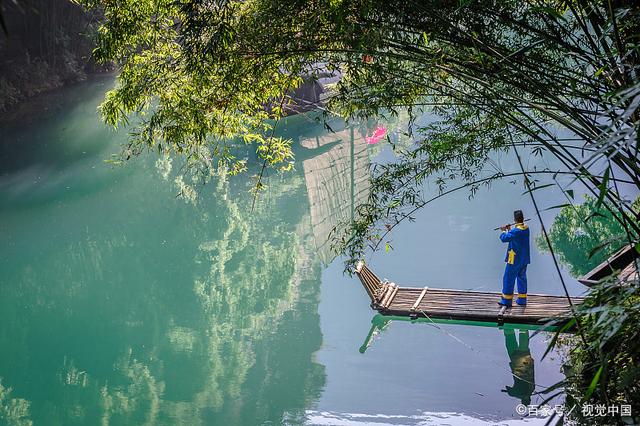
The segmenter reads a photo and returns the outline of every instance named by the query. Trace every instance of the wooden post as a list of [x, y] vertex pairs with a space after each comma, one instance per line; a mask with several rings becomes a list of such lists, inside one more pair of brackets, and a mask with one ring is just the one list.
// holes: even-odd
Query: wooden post
[[389, 283], [387, 287], [383, 298], [380, 304], [381, 307], [386, 307], [387, 302], [396, 288], [396, 284], [394, 283]]
[[396, 285], [389, 298], [389, 299], [384, 307], [387, 308], [391, 305], [395, 297], [399, 290], [399, 286]]
[[426, 295], [428, 288], [429, 287], [424, 287], [424, 288], [419, 296], [416, 301], [411, 308], [412, 311], [414, 311], [417, 309], [425, 295]]

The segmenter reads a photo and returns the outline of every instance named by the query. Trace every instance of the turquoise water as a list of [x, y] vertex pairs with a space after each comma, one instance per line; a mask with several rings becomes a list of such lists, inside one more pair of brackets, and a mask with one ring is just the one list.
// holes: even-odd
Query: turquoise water
[[[346, 217], [360, 187], [352, 182], [363, 161], [388, 158], [389, 154], [360, 143], [370, 127], [334, 124], [335, 135], [309, 117], [293, 117], [280, 124], [277, 131], [295, 140], [298, 161], [294, 172], [267, 177], [268, 188], [251, 211], [250, 176], [219, 178], [201, 188], [195, 204], [176, 197], [175, 171], [166, 181], [157, 167], [155, 153], [132, 160], [120, 168], [103, 162], [126, 141], [127, 132], [108, 129], [100, 122], [96, 107], [112, 80], [104, 77], [52, 95], [48, 111], [36, 111], [0, 129], [0, 423], [48, 425], [86, 424], [233, 425], [284, 424], [514, 424], [523, 422], [514, 409], [528, 393], [533, 404], [544, 398], [514, 383], [507, 342], [511, 329], [397, 321], [386, 323], [363, 354], [359, 350], [376, 318], [358, 281], [342, 274], [342, 259], [331, 260], [323, 236], [338, 217]], [[508, 219], [513, 209], [533, 210], [519, 183], [499, 182], [470, 200], [463, 191], [441, 200], [418, 214], [415, 223], [397, 227], [392, 236], [394, 250], [367, 258], [375, 273], [406, 285], [497, 290], [501, 279], [504, 250], [492, 228]], [[562, 378], [560, 356], [555, 353], [541, 361], [548, 335], [529, 333], [536, 392]], [[550, 256], [534, 251], [529, 274], [531, 292], [562, 293]], [[355, 167], [349, 167], [351, 137], [355, 142]], [[584, 290], [566, 275], [571, 292], [577, 294]], [[546, 206], [560, 203], [549, 194], [541, 196]], [[341, 194], [337, 203], [323, 197], [332, 191]], [[507, 167], [512, 158], [496, 158]], [[544, 422], [543, 418], [531, 418], [526, 423]]]

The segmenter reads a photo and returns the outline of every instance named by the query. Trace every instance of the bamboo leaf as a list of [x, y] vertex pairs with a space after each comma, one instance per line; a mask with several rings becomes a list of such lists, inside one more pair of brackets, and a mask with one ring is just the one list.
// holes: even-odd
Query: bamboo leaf
[[423, 42], [426, 47], [429, 43], [429, 38], [426, 32], [423, 32], [422, 34], [423, 38]]
[[589, 251], [588, 258], [590, 259], [599, 252], [605, 247], [612, 243], [610, 242], [612, 241], [606, 241], [601, 244], [595, 247]]
[[538, 186], [536, 186], [526, 190], [523, 194], [524, 195], [540, 189], [551, 187], [557, 185], [554, 183], [549, 183], [551, 184], [546, 184]]
[[576, 325], [576, 318], [572, 318], [566, 323], [556, 331], [553, 337], [549, 343], [542, 357], [543, 360], [554, 347], [560, 334], [565, 332], [571, 328], [575, 325]]
[[572, 205], [569, 203], [563, 203], [565, 204], [561, 204], [549, 207], [543, 210], [544, 211], [545, 211], [562, 208], [567, 207]]
[[[563, 388], [566, 384], [567, 378], [566, 378], [557, 382], [550, 386], [545, 388], [539, 392], [541, 395], [548, 394], [559, 389]], [[557, 395], [557, 394], [550, 398], [551, 399]], [[542, 403], [538, 405], [541, 405], [545, 402]]]
[[600, 365], [600, 366], [592, 380], [586, 392], [584, 397], [585, 401], [589, 399], [595, 390], [596, 386], [598, 385], [601, 374], [603, 370], [604, 365]]
[[[538, 404], [539, 407], [541, 407], [558, 396], [562, 395], [565, 392], [562, 390], [559, 391], [547, 397]], [[561, 383], [564, 387], [564, 382], [558, 382]]]
[[566, 19], [560, 12], [553, 8], [549, 7], [545, 7], [541, 6], [542, 7], [532, 7], [530, 10], [533, 12], [538, 12], [543, 13], [551, 17], [564, 21], [566, 21]]
[[594, 210], [586, 217], [585, 222], [587, 222], [593, 218], [595, 217], [599, 217], [606, 218], [606, 216], [598, 211], [596, 210]]
[[[558, 415], [558, 413], [554, 410], [553, 410], [551, 415], [547, 421], [544, 426], [548, 426], [551, 425]], [[563, 423], [562, 417], [560, 417], [556, 420], [558, 421], [555, 423], [557, 426], [561, 426]]]

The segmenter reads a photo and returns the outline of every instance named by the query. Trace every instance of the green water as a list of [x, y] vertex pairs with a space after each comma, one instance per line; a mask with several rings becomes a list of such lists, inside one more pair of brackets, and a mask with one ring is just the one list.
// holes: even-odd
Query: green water
[[[514, 424], [521, 421], [514, 408], [522, 400], [522, 389], [514, 389], [507, 329], [456, 324], [430, 324], [393, 321], [380, 328], [364, 353], [359, 350], [375, 320], [362, 287], [343, 273], [340, 258], [323, 266], [322, 223], [335, 212], [318, 209], [309, 164], [334, 145], [318, 146], [327, 129], [307, 117], [292, 117], [280, 125], [279, 132], [294, 139], [299, 159], [295, 172], [267, 178], [269, 186], [252, 213], [249, 176], [218, 179], [201, 189], [195, 205], [178, 198], [172, 176], [165, 181], [156, 166], [155, 154], [135, 159], [120, 168], [103, 163], [127, 138], [126, 132], [116, 132], [101, 125], [96, 108], [111, 79], [99, 79], [52, 95], [48, 111], [36, 111], [1, 127], [0, 144], [0, 424], [73, 425], [205, 424], [210, 425], [310, 424]], [[378, 274], [406, 285], [498, 290], [504, 249], [491, 229], [518, 207], [531, 212], [531, 205], [519, 186], [503, 181], [469, 201], [466, 193], [454, 194], [417, 215], [417, 221], [394, 230], [392, 253], [378, 253], [367, 261]], [[538, 391], [562, 378], [560, 358], [556, 353], [541, 361], [548, 335], [531, 336], [529, 347], [535, 366], [534, 380]], [[533, 252], [529, 276], [531, 292], [562, 293], [549, 255]], [[566, 277], [574, 295], [584, 290], [574, 281]], [[373, 148], [367, 152], [373, 158], [387, 158]], [[559, 204], [548, 194], [547, 205]], [[532, 404], [543, 399], [533, 393]], [[318, 147], [304, 144], [315, 139]], [[347, 173], [337, 166], [334, 174]]]

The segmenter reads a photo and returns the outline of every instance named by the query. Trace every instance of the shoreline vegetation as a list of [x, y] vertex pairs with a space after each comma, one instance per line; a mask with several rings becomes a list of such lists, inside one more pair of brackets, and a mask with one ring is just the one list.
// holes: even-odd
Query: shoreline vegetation
[[[115, 62], [98, 63], [93, 59], [92, 52], [95, 47], [98, 27], [102, 14], [100, 9], [88, 10], [71, 0], [40, 0], [0, 1], [0, 14], [6, 26], [6, 32], [0, 31], [0, 56], [4, 57], [0, 65], [0, 123], [22, 118], [22, 107], [38, 97], [86, 80], [94, 76], [109, 75], [117, 76], [118, 70]], [[325, 91], [323, 81], [332, 76], [323, 76], [319, 79], [303, 76], [303, 84], [289, 92], [295, 103], [283, 106], [284, 115], [293, 115], [310, 111], [318, 106]], [[267, 109], [278, 108], [275, 104], [269, 103]]]
[[6, 26], [6, 32], [0, 31], [0, 56], [4, 59], [0, 63], [0, 113], [3, 117], [18, 110], [22, 102], [63, 87], [85, 80], [93, 74], [113, 72], [111, 64], [99, 65], [94, 62], [91, 56], [97, 29], [97, 24], [100, 12], [87, 12], [79, 5], [66, 0], [23, 0], [0, 2], [0, 11]]
[[[460, 189], [473, 193], [508, 175], [489, 159], [494, 152], [514, 152], [524, 191], [534, 206], [544, 236], [537, 245], [548, 248], [558, 270], [558, 289], [569, 296], [558, 262], [585, 257], [605, 258], [625, 243], [640, 249], [640, 217], [635, 202], [640, 185], [640, 5], [630, 0], [610, 2], [552, 0], [491, 2], [482, 0], [453, 2], [435, 0], [412, 5], [397, 1], [343, 2], [306, 2], [251, 0], [206, 3], [168, 0], [82, 0], [88, 11], [63, 0], [47, 1], [1, 2], [8, 33], [0, 43], [0, 52], [7, 58], [0, 67], [0, 112], [35, 94], [84, 78], [89, 70], [118, 65], [118, 85], [106, 94], [101, 110], [104, 121], [117, 128], [141, 117], [121, 155], [122, 162], [149, 150], [187, 158], [184, 174], [197, 185], [206, 183], [222, 169], [231, 175], [249, 170], [245, 159], [235, 156], [236, 147], [254, 146], [261, 171], [255, 178], [255, 193], [267, 186], [265, 170], [288, 171], [293, 167], [292, 141], [274, 136], [278, 120], [287, 115], [296, 89], [326, 73], [342, 77], [329, 88], [310, 93], [326, 101], [325, 116], [336, 113], [346, 119], [375, 117], [408, 109], [412, 124], [420, 107], [430, 108], [436, 120], [415, 128], [415, 145], [397, 151], [397, 161], [372, 169], [370, 197], [353, 212], [345, 232], [331, 235], [334, 248], [346, 256], [346, 271], [367, 253], [388, 246], [390, 232], [400, 223], [413, 221], [415, 213], [436, 199]], [[577, 411], [557, 417], [558, 422], [599, 423], [581, 414], [579, 406], [631, 404], [634, 417], [613, 413], [606, 419], [615, 425], [637, 420], [640, 407], [640, 330], [640, 281], [623, 284], [612, 277], [593, 287], [569, 324], [579, 330], [570, 353], [568, 378], [541, 393], [550, 398], [563, 394]], [[552, 155], [560, 165], [548, 171], [554, 178], [542, 182], [527, 165], [527, 156]], [[563, 194], [567, 203], [551, 207], [538, 205], [536, 195], [546, 188]], [[542, 221], [541, 210], [563, 209], [554, 229]], [[436, 195], [422, 191], [427, 178], [436, 180]], [[590, 196], [586, 201], [575, 198], [573, 183]], [[556, 240], [568, 232], [575, 238], [564, 247]], [[561, 174], [573, 175], [572, 185], [566, 185], [555, 178]], [[92, 33], [97, 44], [91, 56]], [[556, 345], [558, 335], [550, 342], [549, 351]]]
[[[380, 117], [408, 108], [415, 143], [404, 150], [394, 146], [396, 161], [372, 167], [369, 198], [358, 206], [347, 224], [331, 234], [332, 246], [346, 258], [345, 271], [350, 271], [370, 252], [389, 248], [392, 230], [437, 199], [460, 189], [471, 194], [509, 176], [509, 170], [490, 160], [495, 152], [512, 152], [525, 196], [530, 200], [557, 272], [558, 291], [570, 296], [542, 211], [572, 206], [578, 210], [579, 236], [587, 232], [595, 217], [607, 216], [621, 225], [624, 242], [640, 249], [640, 217], [632, 206], [640, 188], [640, 6], [637, 1], [549, 0], [491, 2], [486, 0], [408, 2], [388, 0], [360, 2], [336, 1], [244, 0], [211, 3], [140, 0], [117, 5], [105, 0], [86, 0], [87, 5], [103, 7], [104, 17], [95, 58], [102, 62], [117, 60], [122, 66], [118, 87], [107, 94], [101, 109], [105, 121], [115, 127], [128, 125], [131, 118], [146, 114], [124, 151], [123, 161], [151, 149], [190, 159], [185, 174], [203, 185], [222, 163], [235, 174], [248, 170], [244, 161], [232, 155], [236, 146], [254, 145], [262, 170], [255, 180], [255, 193], [267, 186], [264, 170], [287, 171], [292, 163], [291, 141], [274, 137], [273, 124], [281, 118], [291, 88], [299, 87], [306, 72], [340, 74], [326, 98], [325, 115], [336, 113], [346, 119]], [[622, 285], [613, 277], [592, 288], [585, 302], [573, 309], [569, 327], [576, 326], [578, 339], [570, 352], [572, 368], [565, 379], [541, 392], [546, 399], [565, 394], [570, 411], [550, 420], [559, 423], [598, 424], [604, 419], [583, 414], [580, 407], [630, 404], [633, 413], [607, 412], [607, 424], [637, 423], [640, 406], [640, 330], [640, 283], [636, 280]], [[553, 177], [543, 179], [527, 159], [549, 154], [558, 164], [548, 168]], [[567, 202], [556, 206], [539, 205], [539, 189], [563, 195]], [[577, 187], [594, 199], [592, 216], [582, 217]], [[620, 238], [590, 248], [610, 254], [619, 250]], [[425, 124], [417, 122], [420, 107], [427, 107], [435, 119]], [[556, 178], [564, 173], [573, 177], [569, 186]], [[436, 190], [424, 191], [426, 181], [436, 181]], [[275, 99], [281, 102], [266, 112], [263, 105]], [[558, 335], [549, 344], [549, 352], [555, 347]]]

